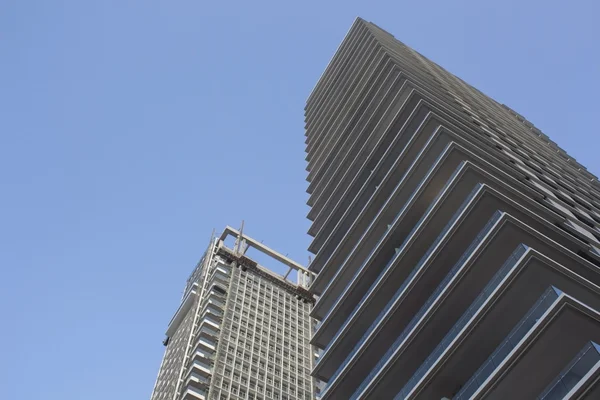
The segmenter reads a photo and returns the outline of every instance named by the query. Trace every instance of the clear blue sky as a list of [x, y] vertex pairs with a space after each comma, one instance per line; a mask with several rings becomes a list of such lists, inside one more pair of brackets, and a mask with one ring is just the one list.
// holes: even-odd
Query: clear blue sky
[[303, 103], [356, 16], [370, 20], [486, 93], [522, 113], [594, 173], [600, 174], [598, 123], [600, 83], [600, 6], [598, 1], [459, 1], [279, 2], [156, 1], [152, 0], [48, 1], [4, 0], [0, 5], [0, 341], [4, 349], [0, 371], [1, 399], [90, 400], [149, 399], [161, 358], [163, 331], [178, 303], [185, 279], [206, 247], [211, 230], [246, 221], [246, 232], [303, 263], [307, 261], [307, 235], [303, 117]]

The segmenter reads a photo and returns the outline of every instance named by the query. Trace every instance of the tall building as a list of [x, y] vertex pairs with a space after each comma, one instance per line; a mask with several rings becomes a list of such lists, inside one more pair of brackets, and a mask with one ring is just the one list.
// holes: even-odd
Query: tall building
[[600, 398], [600, 357], [596, 343], [600, 343], [600, 190], [598, 179], [517, 112], [491, 99], [370, 22], [356, 20], [309, 97], [305, 109], [308, 183], [312, 242], [309, 249], [315, 255], [308, 269], [318, 274], [309, 289], [318, 298], [310, 314], [319, 321], [311, 342], [321, 350], [312, 375], [323, 382], [320, 399], [525, 399]]
[[[238, 231], [227, 226], [220, 238], [214, 239], [187, 281], [182, 301], [169, 324], [164, 342], [166, 349], [151, 400], [240, 400], [244, 399], [309, 400], [314, 398], [315, 387], [310, 372], [313, 366], [314, 354], [309, 341], [312, 328], [309, 314], [314, 300], [305, 288], [309, 283], [311, 274], [300, 265]], [[260, 265], [246, 253], [250, 248], [288, 267], [286, 275], [282, 276]], [[298, 276], [298, 285], [289, 281], [290, 274]], [[232, 238], [236, 238], [234, 246], [227, 247], [226, 241]]]

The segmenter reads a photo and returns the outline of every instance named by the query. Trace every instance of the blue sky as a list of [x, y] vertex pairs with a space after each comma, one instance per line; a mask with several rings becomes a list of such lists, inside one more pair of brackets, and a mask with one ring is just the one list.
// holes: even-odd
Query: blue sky
[[523, 114], [595, 174], [600, 174], [598, 116], [600, 109], [600, 28], [597, 23], [600, 7], [598, 1], [460, 1], [278, 2], [128, 1], [47, 1], [7, 0], [0, 2], [0, 322], [0, 342], [4, 347], [0, 373], [0, 397], [7, 399], [42, 398], [48, 400], [149, 399], [163, 351], [163, 332], [179, 300], [185, 280], [206, 247], [211, 230], [246, 221], [246, 233], [306, 264], [308, 244], [303, 122], [303, 103], [356, 16], [371, 20], [471, 84]]

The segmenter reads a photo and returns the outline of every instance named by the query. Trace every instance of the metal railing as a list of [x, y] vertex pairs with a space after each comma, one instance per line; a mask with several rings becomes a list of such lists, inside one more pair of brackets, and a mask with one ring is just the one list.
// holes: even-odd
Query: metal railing
[[[370, 383], [373, 378], [379, 373], [383, 366], [393, 355], [400, 345], [428, 310], [431, 305], [438, 297], [446, 286], [489, 233], [504, 213], [496, 211], [492, 217], [476, 237], [471, 244], [451, 269], [446, 276], [440, 283], [432, 294], [396, 340], [367, 377], [355, 392], [352, 399], [356, 399], [360, 394]], [[429, 256], [427, 254], [424, 258]]]
[[527, 334], [540, 318], [555, 302], [562, 292], [551, 285], [536, 302], [520, 321], [511, 331], [504, 340], [463, 386], [461, 390], [453, 397], [453, 400], [468, 400], [504, 360], [508, 355]]
[[[392, 355], [398, 347], [426, 312], [458, 270], [471, 255], [492, 229], [504, 213], [496, 211], [450, 271], [414, 317], [378, 363], [372, 370], [368, 377], [364, 380], [354, 394], [353, 398], [355, 398], [365, 389], [372, 379], [379, 371], [383, 365]], [[379, 323], [384, 319], [403, 293], [406, 287], [417, 273], [423, 266], [437, 245], [437, 240], [422, 258], [415, 268], [380, 314], [349, 355], [333, 377], [329, 382], [328, 389], [341, 372], [354, 356], [362, 347], [367, 338], [378, 328]], [[445, 233], [444, 231], [437, 239], [442, 240]]]
[[[387, 208], [394, 196], [392, 196], [386, 201], [353, 247], [348, 256], [344, 260], [332, 279], [332, 282], [338, 276], [345, 267], [349, 258], [353, 255], [357, 248], [364, 240], [368, 235], [376, 224], [380, 223], [379, 218]], [[410, 204], [416, 197], [419, 192], [427, 183], [430, 177], [434, 174], [437, 164], [447, 154], [443, 151], [436, 159], [432, 166], [418, 185], [409, 198], [402, 207], [398, 214], [394, 217], [394, 221], [391, 226], [404, 211], [408, 209]], [[427, 149], [423, 148], [420, 152], [407, 171], [397, 184], [392, 192], [393, 195], [405, 182], [410, 172], [421, 156]], [[326, 260], [322, 266], [321, 271], [325, 270], [326, 267], [335, 256], [338, 250], [344, 241], [342, 238], [336, 247]], [[449, 185], [460, 170], [464, 162], [463, 160], [450, 177], [446, 184]], [[362, 216], [364, 209], [368, 207], [372, 199], [372, 197], [356, 218], [355, 225]], [[322, 247], [314, 258], [316, 260], [325, 246]], [[335, 232], [332, 232], [329, 237], [333, 236]], [[374, 246], [372, 253], [378, 246]], [[324, 294], [327, 289], [327, 286], [323, 292]], [[349, 228], [347, 233], [353, 228]], [[320, 277], [317, 274], [317, 279]], [[331, 281], [328, 285], [330, 287]]]
[[394, 399], [395, 400], [404, 399], [414, 388], [459, 334], [490, 296], [519, 261], [528, 248], [526, 245], [520, 244], [517, 248], [496, 273], [478, 296], [451, 329], [428, 357], [421, 365]]
[[[384, 268], [378, 278], [371, 286], [346, 321], [326, 347], [317, 363], [317, 367], [332, 346], [339, 338], [356, 316], [368, 299], [377, 288], [385, 277], [388, 271], [403, 252], [406, 245], [413, 234], [419, 227], [429, 212], [435, 205], [437, 200], [443, 195], [445, 188], [438, 194], [438, 198], [432, 202], [429, 208], [407, 237], [403, 244]], [[430, 254], [435, 250], [438, 244], [442, 241], [446, 234], [451, 228], [467, 207], [478, 192], [482, 185], [477, 183], [470, 193], [459, 207], [453, 216], [444, 227], [441, 232], [417, 265], [405, 280], [404, 283], [396, 293], [401, 292], [411, 279], [425, 262]], [[323, 320], [327, 319], [329, 315], [335, 308], [334, 306]], [[345, 291], [340, 298], [344, 298]], [[458, 173], [457, 169], [454, 174]], [[450, 178], [450, 182], [454, 178]]]
[[600, 360], [600, 348], [595, 342], [589, 342], [584, 347], [551, 384], [542, 393], [537, 400], [562, 400], [581, 380]]

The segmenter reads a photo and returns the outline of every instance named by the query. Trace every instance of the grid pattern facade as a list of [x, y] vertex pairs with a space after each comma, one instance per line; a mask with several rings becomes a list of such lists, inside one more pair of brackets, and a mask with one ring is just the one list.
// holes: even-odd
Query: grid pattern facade
[[245, 273], [235, 268], [232, 278], [226, 313], [226, 320], [220, 337], [216, 372], [212, 389], [219, 400], [232, 399], [304, 399], [308, 400], [312, 399], [311, 356], [309, 317], [310, 304], [299, 302], [292, 293], [265, 280], [259, 276]]
[[[485, 95], [376, 26], [357, 18], [309, 97], [305, 108], [308, 184], [313, 260], [308, 268], [317, 274], [309, 289], [318, 299], [310, 314], [319, 321], [311, 341], [320, 351], [312, 375], [323, 383], [318, 396], [324, 399], [549, 398], [548, 389], [582, 348], [600, 340], [600, 212], [600, 185], [597, 178], [521, 115]], [[590, 366], [566, 390], [595, 390]], [[539, 300], [547, 298], [548, 290], [555, 294], [535, 319], [529, 318]], [[560, 348], [542, 357], [532, 349]], [[537, 370], [535, 380], [527, 375], [530, 370]]]
[[247, 258], [243, 258], [250, 266], [244, 264], [219, 240], [212, 244], [188, 280], [182, 302], [167, 331], [166, 350], [151, 400], [207, 399], [224, 400], [276, 399], [310, 399], [314, 397], [314, 380], [310, 375], [313, 361], [310, 342], [311, 322], [309, 315], [312, 303], [295, 291], [293, 285]]
[[180, 327], [170, 340], [164, 355], [157, 380], [152, 400], [165, 400], [177, 398], [178, 388], [182, 366], [185, 362], [189, 346], [188, 342], [192, 328], [194, 324], [194, 312], [189, 312], [186, 316]]

